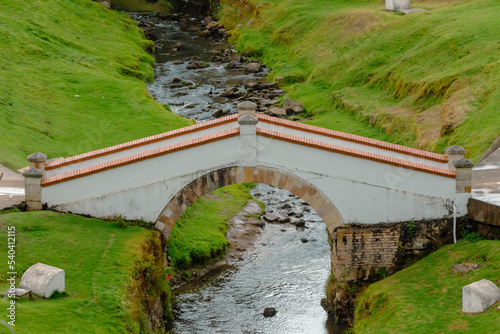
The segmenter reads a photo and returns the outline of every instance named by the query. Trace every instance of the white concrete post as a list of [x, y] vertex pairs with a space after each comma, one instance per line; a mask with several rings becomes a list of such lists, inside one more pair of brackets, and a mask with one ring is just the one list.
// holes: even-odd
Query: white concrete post
[[47, 155], [39, 152], [28, 155], [29, 169], [23, 173], [24, 178], [25, 182], [25, 191], [26, 211], [33, 211], [42, 210], [41, 193], [41, 181], [45, 174], [45, 164], [47, 159]]
[[389, 11], [395, 11], [405, 9], [410, 9], [410, 0], [385, 0], [385, 9]]
[[445, 151], [448, 156], [448, 165], [450, 170], [455, 170], [454, 163], [459, 160], [464, 158], [464, 153], [465, 155], [466, 151], [463, 147], [456, 145], [452, 145], [454, 146], [446, 147]]
[[475, 165], [470, 160], [463, 158], [454, 162], [454, 166], [456, 170], [456, 193], [471, 193], [471, 187], [472, 167]]
[[246, 101], [238, 105], [240, 117], [237, 119], [240, 127], [240, 145], [238, 150], [239, 154], [239, 162], [241, 166], [257, 166], [257, 148], [256, 127], [258, 120], [256, 117], [256, 110], [257, 106], [255, 103]]

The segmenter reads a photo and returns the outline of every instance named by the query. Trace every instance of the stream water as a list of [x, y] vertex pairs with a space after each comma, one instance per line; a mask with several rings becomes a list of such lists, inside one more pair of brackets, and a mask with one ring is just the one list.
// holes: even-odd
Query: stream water
[[[264, 333], [277, 334], [308, 333], [315, 334], [344, 332], [345, 327], [337, 324], [320, 306], [320, 301], [325, 295], [324, 289], [330, 273], [330, 249], [328, 244], [326, 227], [317, 213], [306, 203], [287, 191], [265, 185], [259, 184], [252, 190], [253, 196], [266, 204], [266, 211], [282, 217], [289, 216], [292, 223], [301, 218], [305, 223], [305, 228], [297, 228], [294, 224], [266, 223], [253, 251], [248, 253], [234, 265], [210, 274], [192, 284], [188, 284], [175, 291], [177, 302], [173, 332], [177, 334], [192, 333]], [[219, 44], [215, 42], [196, 38], [192, 31], [180, 29], [181, 23], [135, 13], [131, 17], [148, 27], [150, 35], [154, 37], [156, 48], [156, 80], [147, 89], [159, 103], [169, 105], [174, 112], [200, 122], [213, 119], [214, 110], [223, 109], [226, 113], [236, 113], [238, 100], [225, 98], [218, 96], [229, 87], [242, 87], [245, 81], [262, 81], [266, 73], [246, 74], [241, 70], [227, 70], [224, 63], [210, 62], [215, 50], [228, 50], [229, 45]], [[194, 58], [209, 65], [202, 69], [185, 69]], [[273, 317], [265, 318], [262, 311], [267, 307], [275, 307], [278, 313]], [[180, 80], [191, 84], [172, 88], [171, 84]], [[181, 49], [172, 48], [177, 43], [183, 44]]]

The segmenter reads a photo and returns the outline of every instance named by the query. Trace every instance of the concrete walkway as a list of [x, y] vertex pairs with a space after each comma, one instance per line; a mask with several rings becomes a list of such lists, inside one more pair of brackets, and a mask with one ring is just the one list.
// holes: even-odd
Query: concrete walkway
[[21, 173], [16, 172], [9, 169], [2, 165], [0, 165], [0, 210], [12, 207], [19, 204], [24, 201], [25, 197], [24, 192], [24, 178]]
[[472, 189], [473, 197], [500, 206], [500, 148], [498, 148], [473, 168], [472, 175]]

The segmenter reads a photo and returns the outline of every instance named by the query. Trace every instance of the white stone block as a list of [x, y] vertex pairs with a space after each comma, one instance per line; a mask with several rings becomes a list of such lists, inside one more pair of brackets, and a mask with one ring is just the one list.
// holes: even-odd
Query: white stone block
[[385, 9], [388, 10], [393, 11], [397, 10], [410, 9], [410, 0], [386, 0], [385, 3]]
[[489, 307], [497, 302], [500, 298], [500, 289], [492, 282], [488, 280], [484, 279], [479, 281], [475, 282], [463, 287], [462, 311], [466, 313], [478, 313], [483, 312]]
[[61, 269], [41, 263], [37, 263], [26, 270], [21, 279], [20, 287], [31, 291], [32, 293], [42, 297], [47, 298], [51, 296], [56, 289], [60, 292], [65, 292], [65, 271]]

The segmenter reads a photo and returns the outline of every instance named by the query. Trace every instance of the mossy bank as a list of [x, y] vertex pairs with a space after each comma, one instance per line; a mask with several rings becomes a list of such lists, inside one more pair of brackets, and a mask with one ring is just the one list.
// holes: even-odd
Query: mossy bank
[[[18, 285], [23, 272], [34, 264], [41, 262], [65, 270], [65, 293], [57, 298], [42, 299], [35, 296], [17, 298], [15, 329], [16, 333], [160, 333], [171, 318], [170, 306], [170, 290], [165, 272], [164, 263], [165, 257], [159, 232], [134, 226], [126, 226], [113, 221], [109, 222], [77, 216], [46, 211], [28, 213], [14, 212], [0, 214], [0, 230], [5, 237], [8, 226], [14, 226], [16, 243], [15, 268]], [[9, 287], [7, 261], [4, 261], [0, 278], [0, 286], [3, 292]], [[9, 300], [2, 297], [0, 304], [3, 308], [7, 307]], [[0, 241], [1, 248], [7, 249], [7, 237]]]
[[[437, 152], [443, 152], [446, 145], [457, 144], [465, 147], [469, 158], [476, 161], [500, 134], [500, 92], [498, 88], [500, 77], [498, 39], [500, 7], [495, 0], [456, 1], [426, 0], [411, 1], [412, 8], [420, 7], [426, 10], [408, 15], [384, 11], [384, 2], [368, 0], [342, 1], [310, 0], [306, 2], [298, 0], [222, 0], [219, 13], [220, 19], [231, 32], [238, 48], [262, 59], [273, 69], [270, 73], [272, 79], [280, 79], [292, 97], [302, 102], [313, 117], [307, 123], [342, 131], [351, 132]], [[379, 128], [379, 134], [369, 133], [368, 127]]]

